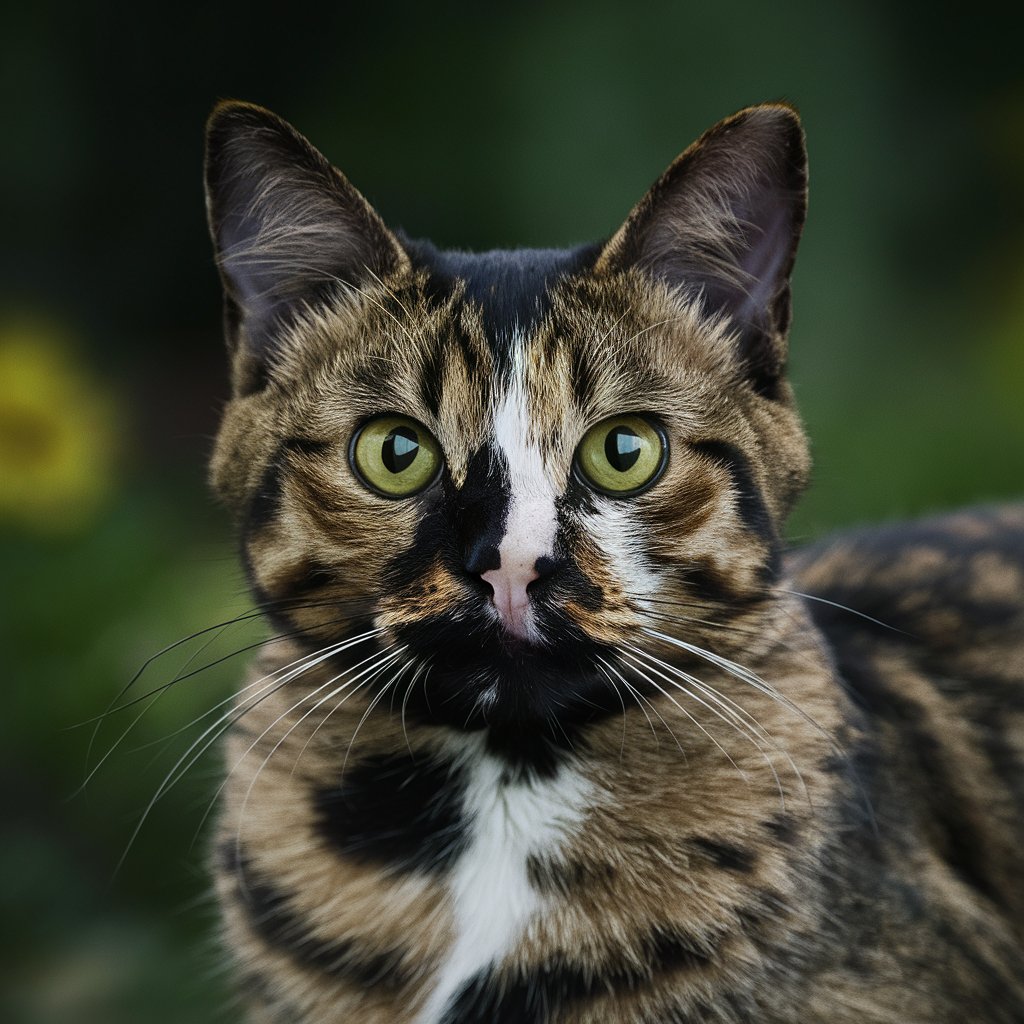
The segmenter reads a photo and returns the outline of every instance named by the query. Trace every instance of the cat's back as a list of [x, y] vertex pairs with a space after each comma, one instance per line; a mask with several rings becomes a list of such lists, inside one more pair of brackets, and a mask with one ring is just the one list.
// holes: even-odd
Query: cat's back
[[983, 705], [997, 708], [998, 724], [1016, 736], [1019, 748], [1024, 716], [1024, 504], [978, 508], [925, 519], [841, 534], [792, 554], [789, 566], [799, 591], [807, 597], [809, 610], [832, 644], [854, 692], [868, 708], [898, 695], [901, 688], [876, 680], [881, 691], [874, 693], [864, 665], [855, 664], [858, 655], [866, 656], [872, 651], [894, 653], [929, 677], [937, 694], [980, 712]]
[[1024, 505], [982, 508], [838, 536], [792, 555], [793, 586], [807, 596], [808, 608], [829, 642], [842, 681], [862, 716], [866, 747], [862, 770], [878, 815], [883, 847], [888, 848], [894, 871], [900, 871], [899, 858], [918, 849], [939, 860], [954, 889], [951, 898], [967, 897], [976, 908], [997, 908], [1016, 931], [1024, 917], [1024, 883], [1018, 858], [1024, 845]]

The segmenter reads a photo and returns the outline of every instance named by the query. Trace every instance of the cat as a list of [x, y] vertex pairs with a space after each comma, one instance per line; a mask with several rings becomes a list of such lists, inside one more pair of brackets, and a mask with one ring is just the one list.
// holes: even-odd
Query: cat
[[749, 107], [711, 128], [670, 166], [607, 242], [565, 250], [450, 252], [392, 231], [354, 187], [294, 129], [265, 109], [233, 101], [217, 106], [207, 126], [208, 215], [224, 289], [232, 388], [212, 460], [212, 486], [236, 518], [250, 587], [275, 631], [234, 705], [214, 869], [226, 936], [253, 1022], [396, 1024], [696, 1024], [700, 1022], [1017, 1022], [1024, 1011], [1024, 507], [989, 508], [839, 537], [791, 554], [782, 550], [782, 524], [809, 477], [808, 447], [786, 374], [791, 270], [806, 211], [807, 161], [800, 117], [784, 103]]

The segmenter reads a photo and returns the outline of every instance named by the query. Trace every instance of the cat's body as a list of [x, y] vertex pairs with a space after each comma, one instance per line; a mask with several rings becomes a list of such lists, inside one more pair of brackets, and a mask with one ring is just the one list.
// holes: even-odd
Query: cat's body
[[1024, 1021], [1024, 510], [980, 512], [847, 539], [782, 560], [778, 532], [807, 475], [807, 450], [784, 375], [790, 270], [803, 215], [805, 169], [799, 124], [788, 107], [754, 107], [717, 127], [674, 164], [609, 243], [564, 253], [447, 254], [391, 235], [356, 191], [285, 125], [259, 109], [229, 104], [213, 115], [208, 170], [212, 222], [225, 280], [236, 390], [214, 455], [214, 484], [238, 515], [252, 585], [284, 639], [268, 646], [237, 706], [218, 843], [217, 884], [255, 1022], [406, 1024], [657, 1024], [722, 1021]]

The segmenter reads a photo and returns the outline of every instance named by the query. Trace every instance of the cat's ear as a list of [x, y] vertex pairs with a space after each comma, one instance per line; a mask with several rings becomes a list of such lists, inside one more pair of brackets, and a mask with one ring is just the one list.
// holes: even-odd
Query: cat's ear
[[768, 104], [745, 109], [713, 127], [676, 159], [635, 208], [601, 253], [597, 269], [613, 270], [637, 267], [700, 299], [706, 313], [728, 315], [753, 384], [763, 393], [773, 393], [785, 365], [785, 338], [790, 322], [789, 279], [806, 213], [807, 163], [803, 131], [796, 111], [783, 104]]
[[225, 331], [235, 357], [236, 385], [242, 391], [257, 386], [261, 367], [272, 350], [275, 335], [293, 312], [341, 285], [358, 287], [375, 276], [382, 278], [408, 266], [408, 258], [397, 240], [363, 196], [301, 135], [276, 115], [255, 105], [229, 101], [216, 106], [207, 124], [205, 173], [208, 219], [225, 292]]

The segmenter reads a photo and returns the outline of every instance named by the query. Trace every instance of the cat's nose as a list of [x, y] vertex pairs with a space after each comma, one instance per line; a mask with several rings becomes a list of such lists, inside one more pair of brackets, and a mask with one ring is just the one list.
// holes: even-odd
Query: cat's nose
[[532, 639], [535, 634], [532, 609], [528, 592], [529, 585], [540, 577], [537, 566], [539, 560], [537, 556], [524, 554], [502, 559], [501, 567], [480, 573], [480, 578], [491, 587], [493, 603], [508, 631], [519, 639]]

